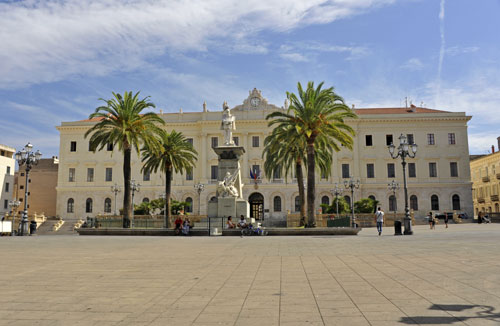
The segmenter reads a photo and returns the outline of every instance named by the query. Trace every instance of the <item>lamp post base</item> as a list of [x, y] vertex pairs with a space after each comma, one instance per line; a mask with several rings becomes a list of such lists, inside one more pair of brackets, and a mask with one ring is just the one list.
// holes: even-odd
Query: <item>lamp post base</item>
[[21, 227], [20, 234], [21, 236], [25, 236], [29, 235], [28, 224], [28, 220], [23, 218], [21, 222]]
[[405, 217], [404, 222], [404, 230], [403, 234], [406, 235], [413, 235], [411, 219], [406, 219]]

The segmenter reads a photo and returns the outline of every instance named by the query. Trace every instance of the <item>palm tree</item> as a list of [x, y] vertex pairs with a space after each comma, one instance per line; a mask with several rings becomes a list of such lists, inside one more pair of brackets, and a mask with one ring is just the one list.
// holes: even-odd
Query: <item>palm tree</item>
[[185, 137], [182, 133], [173, 130], [171, 133], [164, 132], [161, 136], [160, 143], [160, 150], [158, 151], [156, 147], [150, 148], [146, 145], [143, 149], [142, 160], [144, 163], [142, 170], [150, 172], [157, 172], [159, 168], [165, 174], [165, 198], [167, 205], [165, 227], [169, 227], [168, 223], [171, 215], [171, 183], [173, 172], [182, 174], [185, 171], [191, 173], [197, 158], [197, 152], [192, 145]]
[[[296, 129], [289, 126], [282, 126], [274, 129], [270, 135], [265, 138], [263, 156], [265, 157], [264, 168], [265, 174], [270, 177], [277, 173], [284, 175], [286, 180], [291, 170], [294, 169], [298, 184], [300, 203], [300, 226], [305, 225], [306, 208], [305, 193], [305, 189], [303, 179], [303, 162], [307, 160], [305, 153], [305, 143], [303, 138], [296, 131]], [[327, 176], [330, 175], [332, 155], [328, 148], [316, 151], [316, 159], [322, 173]], [[270, 126], [273, 123], [269, 122]]]
[[298, 134], [304, 139], [306, 146], [307, 168], [307, 205], [308, 227], [315, 227], [315, 213], [314, 209], [315, 195], [315, 183], [316, 151], [320, 148], [328, 148], [335, 151], [340, 151], [340, 144], [352, 150], [354, 130], [343, 121], [347, 118], [357, 118], [356, 114], [345, 104], [343, 98], [334, 92], [333, 86], [327, 89], [322, 89], [323, 82], [315, 88], [313, 82], [308, 82], [306, 91], [304, 91], [299, 81], [298, 88], [298, 96], [293, 93], [287, 92], [287, 97], [290, 102], [290, 106], [286, 112], [276, 111], [268, 116], [275, 119], [269, 124], [276, 124], [278, 127], [283, 126], [289, 126], [295, 128]]
[[130, 218], [132, 210], [132, 204], [130, 187], [131, 175], [131, 157], [133, 147], [139, 153], [139, 145], [145, 144], [152, 148], [159, 143], [156, 137], [163, 131], [159, 125], [164, 125], [163, 119], [153, 112], [142, 113], [146, 108], [156, 107], [153, 103], [149, 101], [149, 96], [139, 100], [139, 93], [125, 92], [123, 96], [113, 92], [113, 98], [106, 100], [101, 98], [106, 104], [95, 109], [95, 112], [90, 115], [89, 119], [98, 119], [97, 123], [85, 133], [85, 138], [90, 135], [89, 145], [92, 151], [100, 150], [106, 145], [111, 144], [124, 154], [123, 169], [124, 181], [123, 218], [123, 227], [126, 228], [130, 227]]

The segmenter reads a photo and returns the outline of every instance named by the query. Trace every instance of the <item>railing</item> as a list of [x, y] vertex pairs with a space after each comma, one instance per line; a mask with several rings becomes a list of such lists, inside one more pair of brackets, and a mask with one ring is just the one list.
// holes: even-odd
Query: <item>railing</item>
[[490, 196], [491, 200], [492, 201], [499, 201], [499, 195], [492, 195]]
[[484, 197], [478, 197], [477, 199], [478, 203], [484, 203], [485, 201]]
[[486, 177], [482, 177], [482, 181], [485, 182], [489, 182], [490, 180], [489, 176], [484, 176]]
[[497, 173], [496, 176], [497, 179], [500, 179], [500, 173]]

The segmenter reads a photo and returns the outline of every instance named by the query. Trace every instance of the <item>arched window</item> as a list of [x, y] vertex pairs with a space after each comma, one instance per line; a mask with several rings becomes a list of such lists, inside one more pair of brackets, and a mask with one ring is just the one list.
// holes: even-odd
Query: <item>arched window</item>
[[411, 197], [410, 195], [410, 209], [415, 210], [413, 211], [418, 211], [418, 199], [416, 195], [412, 195]]
[[393, 211], [393, 212], [397, 211], [397, 200], [395, 196], [393, 195], [392, 194], [389, 198], [389, 211]]
[[372, 195], [371, 195], [369, 196], [368, 197], [368, 198], [374, 201], [376, 200], [376, 197]]
[[104, 204], [104, 213], [111, 213], [111, 200], [110, 198], [106, 198]]
[[439, 211], [439, 199], [437, 195], [432, 195], [431, 198], [431, 210], [437, 211], [438, 209]]
[[214, 196], [213, 195], [210, 199], [210, 202], [216, 202], [217, 200], [218, 199]]
[[146, 198], [143, 198], [142, 202], [145, 203], [149, 203], [150, 201], [148, 197], [144, 197]]
[[294, 210], [295, 212], [299, 212], [300, 210], [301, 203], [300, 198], [301, 197], [297, 196], [295, 197]]
[[462, 209], [460, 207], [460, 199], [459, 195], [456, 194], [452, 196], [452, 209], [454, 210], [458, 210]]
[[282, 206], [281, 197], [279, 196], [275, 196], [273, 200], [274, 213], [275, 212], [281, 212], [281, 204]]
[[73, 198], [69, 198], [67, 202], [67, 213], [74, 213], [74, 200]]
[[350, 208], [351, 206], [351, 200], [350, 196], [346, 196], [348, 195], [344, 196], [344, 198], [346, 202], [349, 206]]
[[187, 197], [185, 201], [188, 204], [185, 208], [185, 212], [188, 213], [192, 213], [193, 211], [193, 199], [191, 197]]
[[91, 198], [87, 198], [86, 203], [86, 213], [92, 213], [93, 203], [92, 199]]
[[323, 196], [321, 199], [321, 203], [324, 204], [328, 205], [330, 204], [329, 197], [327, 196]]

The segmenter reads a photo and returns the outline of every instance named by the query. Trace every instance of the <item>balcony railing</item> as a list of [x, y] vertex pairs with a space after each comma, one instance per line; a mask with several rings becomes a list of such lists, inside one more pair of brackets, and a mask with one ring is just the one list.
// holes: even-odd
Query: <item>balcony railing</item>
[[492, 195], [490, 196], [491, 200], [492, 201], [499, 201], [499, 195]]
[[497, 179], [500, 179], [500, 173], [497, 173], [496, 176]]
[[485, 182], [489, 182], [490, 180], [489, 176], [484, 176], [486, 177], [482, 177], [482, 181]]
[[477, 199], [478, 203], [484, 203], [485, 201], [484, 197], [478, 197]]

